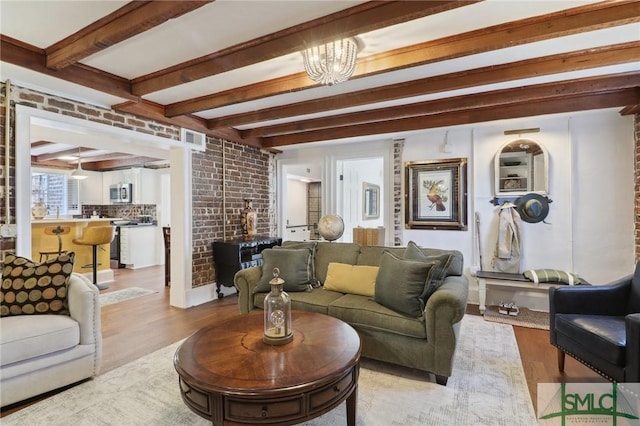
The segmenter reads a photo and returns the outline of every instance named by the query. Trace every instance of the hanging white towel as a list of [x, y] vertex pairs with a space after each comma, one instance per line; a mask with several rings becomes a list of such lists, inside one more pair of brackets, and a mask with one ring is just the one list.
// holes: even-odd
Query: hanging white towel
[[521, 219], [513, 203], [507, 202], [501, 206], [498, 212], [498, 237], [493, 262], [494, 269], [498, 271], [510, 273], [520, 273], [520, 263], [522, 247], [520, 229], [521, 223]]

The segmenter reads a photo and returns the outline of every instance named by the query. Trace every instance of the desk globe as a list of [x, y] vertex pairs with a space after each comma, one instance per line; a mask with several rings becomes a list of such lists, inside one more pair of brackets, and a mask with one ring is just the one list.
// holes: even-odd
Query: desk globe
[[318, 224], [318, 229], [319, 233], [325, 240], [332, 241], [339, 239], [343, 235], [344, 229], [344, 223], [341, 217], [337, 215], [330, 214], [322, 217]]

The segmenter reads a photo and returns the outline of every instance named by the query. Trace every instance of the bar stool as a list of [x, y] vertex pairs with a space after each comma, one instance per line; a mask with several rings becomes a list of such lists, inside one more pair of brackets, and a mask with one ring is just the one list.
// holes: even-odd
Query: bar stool
[[74, 244], [83, 245], [92, 245], [92, 264], [84, 265], [81, 268], [93, 268], [93, 284], [97, 286], [101, 290], [109, 288], [108, 284], [103, 284], [99, 285], [97, 282], [97, 270], [99, 266], [97, 252], [98, 246], [111, 243], [115, 236], [115, 227], [111, 226], [93, 226], [85, 228], [82, 238], [72, 240]]
[[49, 259], [50, 256], [59, 256], [60, 254], [67, 253], [67, 250], [62, 250], [62, 240], [61, 235], [65, 235], [70, 233], [70, 226], [63, 226], [58, 225], [52, 226], [45, 227], [44, 232], [47, 235], [56, 235], [58, 240], [58, 251], [49, 250], [51, 251], [39, 251], [40, 256], [39, 260], [40, 264], [43, 260], [43, 256], [45, 261]]

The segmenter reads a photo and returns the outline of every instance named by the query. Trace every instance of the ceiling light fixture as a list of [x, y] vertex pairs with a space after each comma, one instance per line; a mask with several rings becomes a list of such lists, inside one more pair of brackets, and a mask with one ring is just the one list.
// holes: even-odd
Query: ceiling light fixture
[[344, 39], [313, 47], [306, 49], [302, 52], [304, 61], [304, 66], [307, 73], [312, 80], [318, 83], [330, 86], [348, 80], [352, 75], [355, 69], [358, 50], [358, 43], [354, 37]]
[[81, 159], [80, 155], [81, 151], [79, 147], [78, 149], [78, 153], [79, 151], [78, 158], [77, 169], [72, 172], [71, 174], [71, 178], [78, 180], [86, 179], [88, 176], [85, 171], [81, 168]]

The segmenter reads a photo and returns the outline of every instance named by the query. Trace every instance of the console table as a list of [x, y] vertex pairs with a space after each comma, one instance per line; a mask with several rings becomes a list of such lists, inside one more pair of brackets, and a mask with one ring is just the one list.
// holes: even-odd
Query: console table
[[234, 287], [233, 280], [235, 275], [239, 270], [262, 265], [262, 255], [261, 253], [264, 249], [273, 247], [281, 244], [282, 239], [277, 237], [253, 236], [222, 240], [213, 242], [213, 257], [216, 274], [216, 290], [218, 297], [222, 299], [221, 286]]
[[480, 313], [483, 314], [486, 308], [486, 294], [488, 286], [493, 286], [515, 288], [523, 288], [529, 290], [537, 290], [547, 292], [550, 287], [561, 286], [564, 284], [546, 283], [535, 283], [527, 279], [521, 274], [504, 273], [500, 272], [484, 271], [479, 271], [475, 273], [479, 289], [479, 305]]

